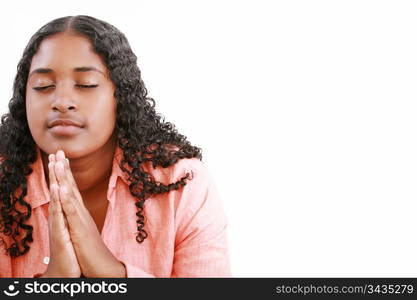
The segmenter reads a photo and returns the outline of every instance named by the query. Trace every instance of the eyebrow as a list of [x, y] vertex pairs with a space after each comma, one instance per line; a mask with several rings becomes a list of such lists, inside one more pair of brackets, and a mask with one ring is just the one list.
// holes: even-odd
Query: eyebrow
[[[95, 67], [89, 66], [85, 66], [81, 67], [77, 67], [72, 70], [75, 72], [84, 72], [95, 71], [100, 73], [105, 77], [107, 77], [104, 72]], [[37, 68], [30, 73], [28, 77], [29, 78], [34, 74], [47, 74], [55, 72], [52, 70], [54, 69], [46, 68]]]

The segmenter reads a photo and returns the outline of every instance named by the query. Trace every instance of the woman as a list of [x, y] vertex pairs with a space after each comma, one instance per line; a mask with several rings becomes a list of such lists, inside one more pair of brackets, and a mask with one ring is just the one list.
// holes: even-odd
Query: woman
[[155, 101], [147, 96], [136, 59], [124, 35], [110, 24], [88, 16], [58, 18], [42, 27], [30, 40], [19, 63], [8, 114], [2, 115], [0, 129], [0, 240], [4, 250], [0, 255], [0, 277], [229, 277], [230, 271], [226, 233], [227, 221], [218, 195], [208, 170], [201, 161], [201, 149], [191, 145], [170, 123], [162, 121], [154, 109]]

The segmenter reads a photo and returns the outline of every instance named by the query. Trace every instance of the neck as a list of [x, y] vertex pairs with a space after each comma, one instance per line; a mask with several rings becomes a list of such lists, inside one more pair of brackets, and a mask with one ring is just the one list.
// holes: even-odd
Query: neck
[[[77, 158], [68, 158], [70, 165], [71, 171], [76, 182], [79, 191], [83, 198], [84, 202], [89, 202], [89, 199], [97, 199], [97, 193], [105, 194], [108, 186], [108, 182], [112, 172], [112, 167], [116, 144], [116, 141], [110, 141], [98, 150], [85, 156]], [[45, 173], [46, 180], [49, 187], [48, 155], [41, 150], [42, 161]]]

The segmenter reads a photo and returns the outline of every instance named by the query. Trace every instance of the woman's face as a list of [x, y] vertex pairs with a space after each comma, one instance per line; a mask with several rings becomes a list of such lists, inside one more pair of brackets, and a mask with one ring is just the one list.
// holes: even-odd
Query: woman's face
[[97, 151], [107, 143], [114, 142], [114, 135], [116, 116], [116, 101], [114, 95], [115, 87], [108, 75], [108, 71], [100, 56], [93, 51], [91, 42], [86, 37], [73, 33], [66, 32], [53, 35], [43, 40], [37, 52], [32, 59], [26, 90], [26, 108], [29, 127], [34, 140], [41, 150], [47, 154], [54, 153], [59, 149], [63, 150], [68, 158], [78, 158]]

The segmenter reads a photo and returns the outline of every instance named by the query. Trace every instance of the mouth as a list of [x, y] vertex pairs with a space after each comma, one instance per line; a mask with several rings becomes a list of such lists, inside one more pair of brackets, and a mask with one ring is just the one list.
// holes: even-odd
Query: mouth
[[62, 136], [71, 136], [80, 133], [83, 128], [82, 124], [72, 119], [64, 119], [58, 118], [48, 123], [48, 129], [52, 134]]
[[64, 136], [71, 136], [75, 135], [79, 133], [84, 129], [80, 127], [73, 125], [56, 125], [54, 126], [49, 128], [49, 131], [55, 135]]

